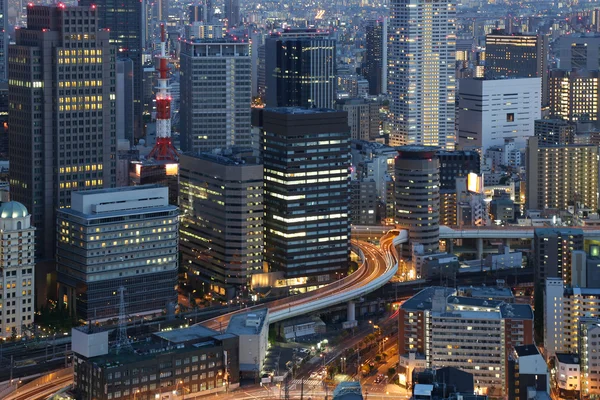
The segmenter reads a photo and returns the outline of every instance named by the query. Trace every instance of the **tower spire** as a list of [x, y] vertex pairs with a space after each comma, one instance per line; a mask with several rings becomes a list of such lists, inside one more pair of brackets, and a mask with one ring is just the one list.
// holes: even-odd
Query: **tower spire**
[[161, 22], [161, 41], [160, 48], [159, 65], [157, 69], [158, 75], [158, 82], [156, 98], [157, 115], [156, 120], [156, 144], [149, 154], [148, 158], [153, 158], [156, 160], [177, 161], [178, 157], [177, 152], [172, 143], [171, 136], [171, 96], [169, 92], [168, 79], [168, 58], [166, 55], [166, 39], [165, 24]]

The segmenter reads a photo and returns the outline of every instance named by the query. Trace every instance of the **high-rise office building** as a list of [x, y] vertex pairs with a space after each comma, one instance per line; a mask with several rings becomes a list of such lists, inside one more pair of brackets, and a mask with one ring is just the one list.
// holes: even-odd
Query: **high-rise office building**
[[458, 142], [457, 147], [463, 150], [478, 150], [484, 154], [491, 147], [498, 147], [503, 145], [506, 139], [513, 139], [518, 146], [524, 147], [528, 137], [534, 136], [534, 121], [541, 117], [540, 78], [517, 78], [513, 79], [461, 79], [458, 95]]
[[180, 178], [180, 205], [182, 216], [180, 238], [180, 248], [182, 256], [182, 265], [188, 273], [188, 281], [193, 285], [201, 287], [204, 293], [211, 293], [216, 297], [229, 300], [246, 291], [253, 274], [262, 272], [263, 250], [263, 166], [248, 150], [246, 154], [240, 149], [225, 149], [220, 155], [207, 153], [201, 154], [182, 154], [180, 160], [181, 171]]
[[575, 70], [571, 71], [561, 70], [552, 70], [549, 74], [549, 102], [550, 116], [557, 118], [561, 118], [573, 122], [589, 122], [598, 121], [600, 110], [599, 106], [600, 90], [599, 80], [600, 74], [599, 70]]
[[231, 39], [196, 40], [181, 41], [181, 105], [180, 109], [181, 141], [181, 150], [192, 152], [209, 152], [216, 148], [239, 147], [251, 147], [251, 60], [248, 43]]
[[369, 83], [369, 94], [374, 95], [378, 95], [387, 92], [387, 19], [383, 18], [376, 20], [370, 20], [366, 22], [365, 31], [366, 42], [365, 43], [365, 51], [363, 67], [363, 74]]
[[336, 272], [344, 272], [348, 269], [350, 228], [349, 217], [349, 179], [350, 157], [349, 130], [346, 113], [327, 109], [277, 108], [264, 110], [262, 114], [262, 138], [265, 188], [265, 259], [272, 271], [284, 271], [287, 277], [292, 278], [311, 276], [324, 283], [334, 279]]
[[22, 203], [32, 214], [32, 223], [36, 228], [36, 254], [39, 259], [54, 260], [55, 242], [56, 209], [70, 207], [72, 191], [110, 187], [116, 185], [116, 161], [115, 82], [115, 48], [109, 45], [109, 31], [100, 29], [97, 7], [68, 7], [58, 6], [29, 6], [27, 28], [16, 30], [16, 44], [9, 47], [9, 99], [11, 106], [9, 117], [9, 156], [11, 167], [11, 198]]
[[561, 145], [540, 145], [536, 137], [531, 137], [528, 142], [526, 150], [526, 167], [527, 183], [526, 208], [539, 210], [550, 209], [567, 210], [569, 206], [581, 206], [596, 210], [598, 206], [598, 170], [599, 166], [598, 155], [598, 146], [573, 144]]
[[336, 83], [336, 40], [330, 36], [329, 32], [312, 29], [287, 29], [282, 32], [275, 33], [265, 40], [265, 55], [266, 103], [267, 107], [278, 107], [333, 108], [335, 99]]
[[563, 35], [558, 38], [558, 43], [557, 47], [559, 54], [559, 69], [566, 70], [580, 69], [585, 70], [597, 70], [599, 67], [598, 61], [600, 58], [600, 34], [597, 33], [573, 34]]
[[0, 260], [0, 308], [3, 314], [0, 320], [0, 339], [8, 339], [13, 336], [20, 337], [23, 333], [24, 328], [32, 325], [36, 306], [34, 301], [35, 289], [34, 271], [35, 267], [35, 237], [34, 233], [35, 229], [31, 223], [31, 215], [21, 203], [12, 201], [0, 204], [0, 229], [2, 233], [2, 239], [0, 243], [0, 250], [3, 256]]
[[534, 257], [534, 276], [535, 282], [543, 284], [546, 278], [559, 278], [570, 284], [571, 280], [572, 258], [573, 251], [583, 250], [584, 242], [583, 231], [579, 229], [563, 228], [540, 228], [534, 230], [534, 241], [533, 245]]
[[485, 64], [485, 73], [486, 77], [495, 78], [518, 78], [535, 77], [540, 78], [541, 88], [541, 96], [542, 104], [546, 104], [548, 100], [548, 83], [547, 78], [549, 45], [548, 44], [548, 36], [539, 34], [526, 34], [516, 33], [508, 34], [503, 30], [493, 30], [491, 34], [486, 35]]
[[[436, 152], [439, 148], [428, 146], [400, 146], [398, 150], [398, 155], [395, 160], [394, 172], [395, 178], [395, 198], [396, 224], [409, 231], [409, 241], [412, 246], [419, 245], [423, 246], [421, 253], [437, 253], [439, 248], [440, 172], [440, 163]], [[406, 257], [411, 257], [411, 248], [402, 248]]]
[[452, 150], [455, 144], [455, 58], [456, 36], [455, 31], [456, 1], [426, 0], [392, 0], [390, 4], [388, 63], [388, 89], [391, 95], [390, 107], [392, 127], [390, 138], [392, 145], [414, 144], [439, 146]]
[[576, 128], [576, 124], [560, 119], [542, 119], [540, 120], [536, 120], [534, 126], [534, 134], [538, 139], [538, 143], [541, 145], [561, 145], [570, 144], [574, 142]]
[[142, 77], [143, 71], [142, 54], [145, 49], [146, 1], [132, 0], [79, 0], [79, 5], [96, 9], [99, 20], [96, 28], [107, 29], [110, 33], [110, 44], [116, 46], [118, 56], [130, 58], [133, 62], [134, 110], [134, 131], [131, 137], [125, 137], [133, 144], [144, 135], [144, 130], [142, 116], [143, 111], [142, 88]]
[[239, 0], [224, 0], [224, 7], [225, 19], [227, 20], [227, 24], [228, 28], [234, 27], [238, 27], [240, 23], [240, 13]]
[[157, 185], [142, 186], [74, 192], [71, 208], [65, 208], [59, 211], [57, 221], [57, 266], [59, 290], [59, 302], [68, 308], [81, 319], [89, 321], [102, 320], [118, 317], [120, 301], [119, 288], [123, 286], [128, 315], [159, 314], [171, 304], [177, 303], [178, 244], [178, 208], [168, 204], [168, 189]]

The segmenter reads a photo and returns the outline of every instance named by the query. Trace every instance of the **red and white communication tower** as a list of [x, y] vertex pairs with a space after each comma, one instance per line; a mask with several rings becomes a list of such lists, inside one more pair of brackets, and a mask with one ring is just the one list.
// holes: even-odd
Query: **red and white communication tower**
[[157, 160], [174, 161], [178, 160], [178, 154], [172, 143], [171, 136], [171, 96], [168, 91], [169, 88], [168, 83], [168, 58], [166, 55], [166, 40], [165, 25], [161, 23], [161, 42], [158, 71], [158, 82], [156, 98], [156, 107], [157, 111], [156, 118], [156, 144], [149, 154], [148, 158], [153, 158]]

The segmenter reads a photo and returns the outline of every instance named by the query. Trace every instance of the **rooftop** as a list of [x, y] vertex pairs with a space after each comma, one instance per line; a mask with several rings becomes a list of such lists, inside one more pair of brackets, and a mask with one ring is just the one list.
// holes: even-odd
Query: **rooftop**
[[253, 149], [249, 148], [230, 148], [228, 149], [224, 149], [219, 153], [195, 153], [191, 152], [183, 153], [183, 155], [209, 161], [223, 165], [227, 165], [231, 166], [236, 165], [260, 165], [259, 159], [253, 155]]
[[0, 218], [6, 219], [9, 218], [21, 218], [25, 217], [29, 214], [25, 206], [19, 202], [13, 201], [8, 201], [10, 202], [5, 202], [0, 205]]
[[186, 328], [177, 329], [173, 330], [154, 333], [155, 336], [175, 344], [182, 343], [209, 337], [219, 334], [215, 331], [200, 325], [193, 325]]
[[283, 114], [311, 114], [332, 113], [338, 113], [341, 111], [332, 109], [324, 108], [313, 108], [291, 107], [277, 107], [275, 108], [265, 108], [264, 111], [269, 112]]
[[576, 364], [578, 365], [580, 361], [579, 355], [578, 354], [570, 353], [556, 353], [555, 355], [557, 359], [560, 363], [567, 364]]
[[502, 298], [502, 299], [515, 297], [514, 296], [510, 288], [505, 287], [489, 286], [460, 286], [457, 290], [461, 296], [465, 296], [479, 298], [485, 298], [494, 300], [496, 298]]
[[[268, 313], [268, 308], [258, 310], [254, 310], [250, 312], [239, 314], [232, 316], [227, 327], [227, 333], [232, 333], [236, 335], [254, 335], [258, 333], [262, 330], [266, 320]], [[246, 323], [250, 319], [259, 320], [258, 325], [250, 325]]]
[[455, 290], [451, 288], [437, 287], [433, 286], [431, 287], [425, 288], [409, 299], [405, 301], [401, 307], [402, 309], [414, 311], [417, 310], [430, 310], [432, 306], [432, 299], [434, 295], [436, 289], [441, 289], [445, 291], [445, 295], [448, 296], [455, 294]]
[[100, 194], [111, 193], [116, 193], [136, 191], [141, 191], [158, 188], [163, 188], [164, 186], [157, 184], [145, 184], [147, 185], [130, 186], [111, 188], [96, 189], [90, 190], [86, 190], [75, 192], [82, 196], [87, 196]]
[[540, 353], [536, 345], [532, 344], [528, 345], [516, 346], [514, 348], [516, 354], [520, 357], [530, 356], [535, 355], [539, 355]]

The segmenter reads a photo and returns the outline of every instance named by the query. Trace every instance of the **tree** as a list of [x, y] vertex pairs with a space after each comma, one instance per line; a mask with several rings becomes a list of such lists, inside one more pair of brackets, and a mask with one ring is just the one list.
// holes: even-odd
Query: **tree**
[[389, 378], [391, 379], [396, 373], [396, 369], [392, 367], [391, 366], [388, 370], [388, 374], [387, 372]]

